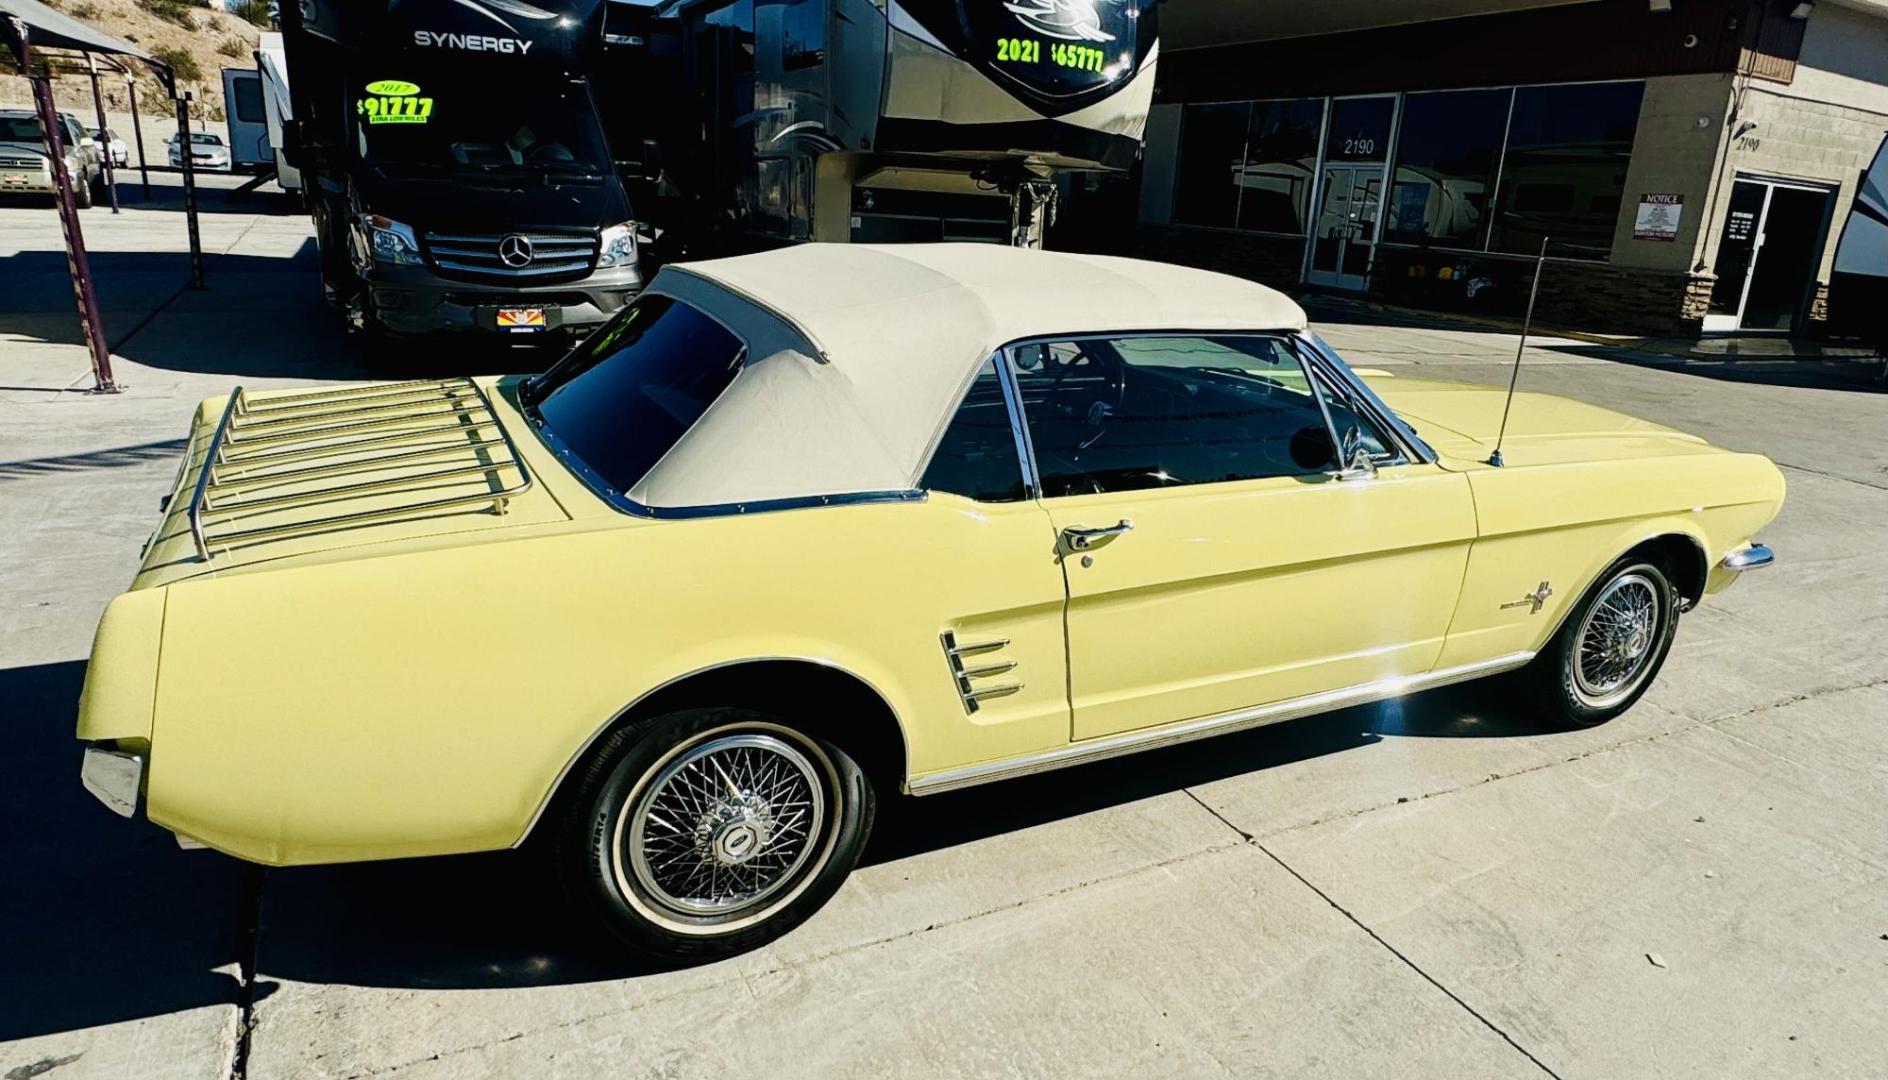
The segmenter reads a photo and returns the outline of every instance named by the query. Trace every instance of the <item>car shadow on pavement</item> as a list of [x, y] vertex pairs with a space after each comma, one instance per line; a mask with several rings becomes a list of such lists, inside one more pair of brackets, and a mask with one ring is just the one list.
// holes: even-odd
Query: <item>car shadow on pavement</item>
[[904, 858], [1225, 779], [1371, 746], [1387, 735], [1411, 737], [1492, 738], [1543, 734], [1541, 725], [1510, 714], [1500, 703], [1499, 687], [1471, 684], [1299, 719], [985, 787], [913, 799], [881, 800], [880, 820], [864, 860], [867, 865]]
[[80, 749], [72, 730], [85, 661], [70, 661], [0, 670], [0, 732], [8, 746], [0, 758], [0, 855], [5, 861], [0, 907], [0, 1042], [236, 1002], [240, 991], [237, 969], [242, 936], [242, 897], [247, 868], [227, 859], [202, 860], [179, 850], [171, 835], [147, 823], [116, 818], [79, 785]]
[[[529, 851], [368, 864], [271, 870], [263, 893], [259, 969], [263, 978], [401, 988], [482, 988], [556, 985], [654, 974], [664, 968], [627, 961], [598, 939], [563, 905], [544, 865]], [[1497, 693], [1480, 687], [1457, 687], [1396, 702], [1296, 720], [1261, 729], [986, 787], [920, 799], [884, 798], [864, 865], [887, 862], [1068, 818], [1204, 783], [1372, 745], [1386, 735], [1487, 738], [1541, 734], [1540, 725], [1499, 713]]]
[[[168, 834], [146, 822], [117, 820], [80, 788], [72, 721], [85, 663], [73, 661], [0, 671], [0, 699], [10, 704], [5, 733], [13, 744], [2, 773], [9, 885], [0, 896], [8, 979], [0, 980], [0, 1041], [237, 1002], [252, 931], [257, 942], [252, 1000], [267, 997], [281, 980], [398, 988], [457, 989], [566, 985], [652, 974], [661, 969], [625, 961], [572, 917], [535, 851], [260, 871], [210, 851], [180, 852]], [[1495, 691], [1468, 685], [957, 793], [885, 800], [865, 864], [898, 860], [1231, 777], [1373, 745], [1386, 735], [1491, 738], [1542, 733], [1539, 725], [1502, 714]]]

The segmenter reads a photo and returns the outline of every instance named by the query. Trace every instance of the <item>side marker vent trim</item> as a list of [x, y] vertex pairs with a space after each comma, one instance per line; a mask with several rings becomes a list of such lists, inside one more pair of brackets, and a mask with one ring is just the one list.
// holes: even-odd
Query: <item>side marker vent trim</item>
[[975, 681], [1010, 672], [1018, 666], [1015, 660], [998, 659], [968, 667], [963, 659], [997, 651], [1009, 646], [1009, 639], [959, 644], [953, 631], [945, 630], [940, 639], [956, 690], [967, 714], [976, 714], [983, 699], [1012, 695], [1023, 689], [1023, 683], [983, 684]]

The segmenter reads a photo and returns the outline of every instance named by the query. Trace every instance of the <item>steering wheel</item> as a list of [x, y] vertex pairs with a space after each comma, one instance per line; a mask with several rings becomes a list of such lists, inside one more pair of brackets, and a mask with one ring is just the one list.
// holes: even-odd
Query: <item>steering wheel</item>
[[[1104, 422], [1111, 416], [1119, 412], [1125, 401], [1126, 389], [1125, 364], [1116, 361], [1112, 363], [1095, 354], [1081, 353], [1081, 357], [1105, 370], [1107, 374], [1108, 386], [1103, 395], [1095, 399], [1086, 410], [1079, 413], [1074, 408], [1059, 404], [1054, 407], [1072, 417], [1080, 415], [1090, 426], [1097, 429], [1096, 434], [1081, 444], [1083, 449], [1092, 445], [1104, 431]], [[1072, 360], [1059, 366], [1046, 391], [1046, 395], [1053, 401], [1059, 394], [1063, 383], [1081, 364]]]

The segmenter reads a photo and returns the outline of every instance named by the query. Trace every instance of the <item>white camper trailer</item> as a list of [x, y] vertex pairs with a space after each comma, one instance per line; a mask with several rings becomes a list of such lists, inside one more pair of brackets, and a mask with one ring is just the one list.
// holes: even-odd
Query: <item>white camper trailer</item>
[[274, 167], [275, 155], [269, 132], [260, 77], [254, 69], [222, 69], [222, 76], [231, 168], [236, 171], [265, 172]]

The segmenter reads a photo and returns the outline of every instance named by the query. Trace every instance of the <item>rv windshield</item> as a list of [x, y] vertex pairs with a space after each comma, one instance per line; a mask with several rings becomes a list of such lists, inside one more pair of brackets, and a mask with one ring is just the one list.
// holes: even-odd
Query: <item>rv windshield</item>
[[588, 91], [578, 83], [525, 88], [516, 80], [492, 79], [470, 82], [461, 77], [417, 82], [390, 79], [366, 80], [358, 90], [354, 109], [359, 150], [363, 160], [376, 165], [446, 171], [535, 170], [606, 174], [611, 170], [609, 154]]

